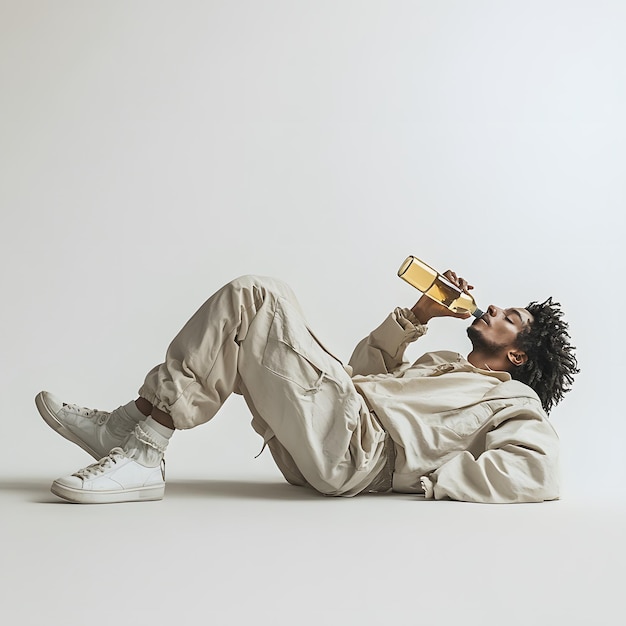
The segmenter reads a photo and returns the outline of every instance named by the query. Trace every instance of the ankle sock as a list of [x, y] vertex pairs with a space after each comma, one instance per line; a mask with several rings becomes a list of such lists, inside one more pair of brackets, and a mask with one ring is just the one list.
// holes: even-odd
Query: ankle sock
[[124, 408], [128, 415], [134, 419], [138, 422], [143, 421], [146, 417], [137, 407], [136, 403], [134, 400], [121, 407]]
[[126, 439], [137, 424], [145, 420], [146, 416], [142, 414], [136, 406], [135, 401], [130, 402], [112, 411], [107, 424], [107, 430], [114, 438], [122, 440]]
[[137, 424], [125, 443], [123, 448], [127, 455], [146, 467], [154, 467], [158, 466], [163, 458], [166, 449], [170, 439], [174, 431], [158, 423], [150, 417]]
[[145, 420], [145, 425], [154, 430], [161, 435], [169, 440], [175, 431], [161, 424], [155, 420], [151, 417], [147, 417]]

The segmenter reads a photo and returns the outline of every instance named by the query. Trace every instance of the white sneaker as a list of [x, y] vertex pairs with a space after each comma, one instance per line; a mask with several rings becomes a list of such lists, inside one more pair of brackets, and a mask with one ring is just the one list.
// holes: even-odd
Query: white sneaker
[[71, 475], [57, 479], [52, 483], [51, 492], [68, 501], [78, 503], [110, 503], [153, 500], [162, 500], [165, 489], [164, 459], [157, 467], [146, 467], [131, 458], [120, 448], [114, 448], [110, 453], [99, 461], [80, 470]]
[[[112, 413], [61, 402], [58, 398], [46, 391], [42, 391], [36, 396], [35, 401], [38, 411], [46, 422], [50, 426], [66, 439], [78, 445], [97, 460], [101, 459], [115, 447], [121, 446], [132, 430], [134, 424], [130, 425], [125, 433], [119, 426], [114, 429], [106, 428]], [[110, 432], [113, 430], [122, 432]]]

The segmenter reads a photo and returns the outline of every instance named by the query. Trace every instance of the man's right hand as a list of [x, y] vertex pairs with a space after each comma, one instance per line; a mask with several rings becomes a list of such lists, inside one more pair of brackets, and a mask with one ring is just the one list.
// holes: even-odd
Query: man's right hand
[[[427, 324], [429, 320], [435, 317], [454, 317], [462, 319], [467, 319], [472, 315], [468, 312], [456, 313], [425, 295], [422, 295], [415, 305], [410, 309], [421, 324]], [[458, 276], [452, 270], [448, 270], [442, 275], [448, 280], [467, 294], [474, 287], [467, 282], [464, 278]]]

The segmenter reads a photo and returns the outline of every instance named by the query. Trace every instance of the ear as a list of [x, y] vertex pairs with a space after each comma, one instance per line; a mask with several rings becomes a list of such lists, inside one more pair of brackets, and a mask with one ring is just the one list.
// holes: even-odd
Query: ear
[[528, 357], [526, 353], [520, 350], [512, 349], [507, 352], [507, 357], [510, 362], [516, 367], [522, 365], [528, 361]]

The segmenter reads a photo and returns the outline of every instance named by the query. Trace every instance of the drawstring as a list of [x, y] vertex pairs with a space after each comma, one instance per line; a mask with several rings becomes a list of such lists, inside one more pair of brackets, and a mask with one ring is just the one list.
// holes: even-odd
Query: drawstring
[[326, 377], [326, 373], [322, 371], [314, 384], [311, 388], [306, 390], [307, 395], [308, 394], [312, 394], [317, 393], [320, 389]]
[[269, 426], [265, 433], [263, 445], [259, 453], [254, 457], [255, 459], [259, 457], [262, 454], [266, 447], [269, 441], [275, 437], [275, 435]]

